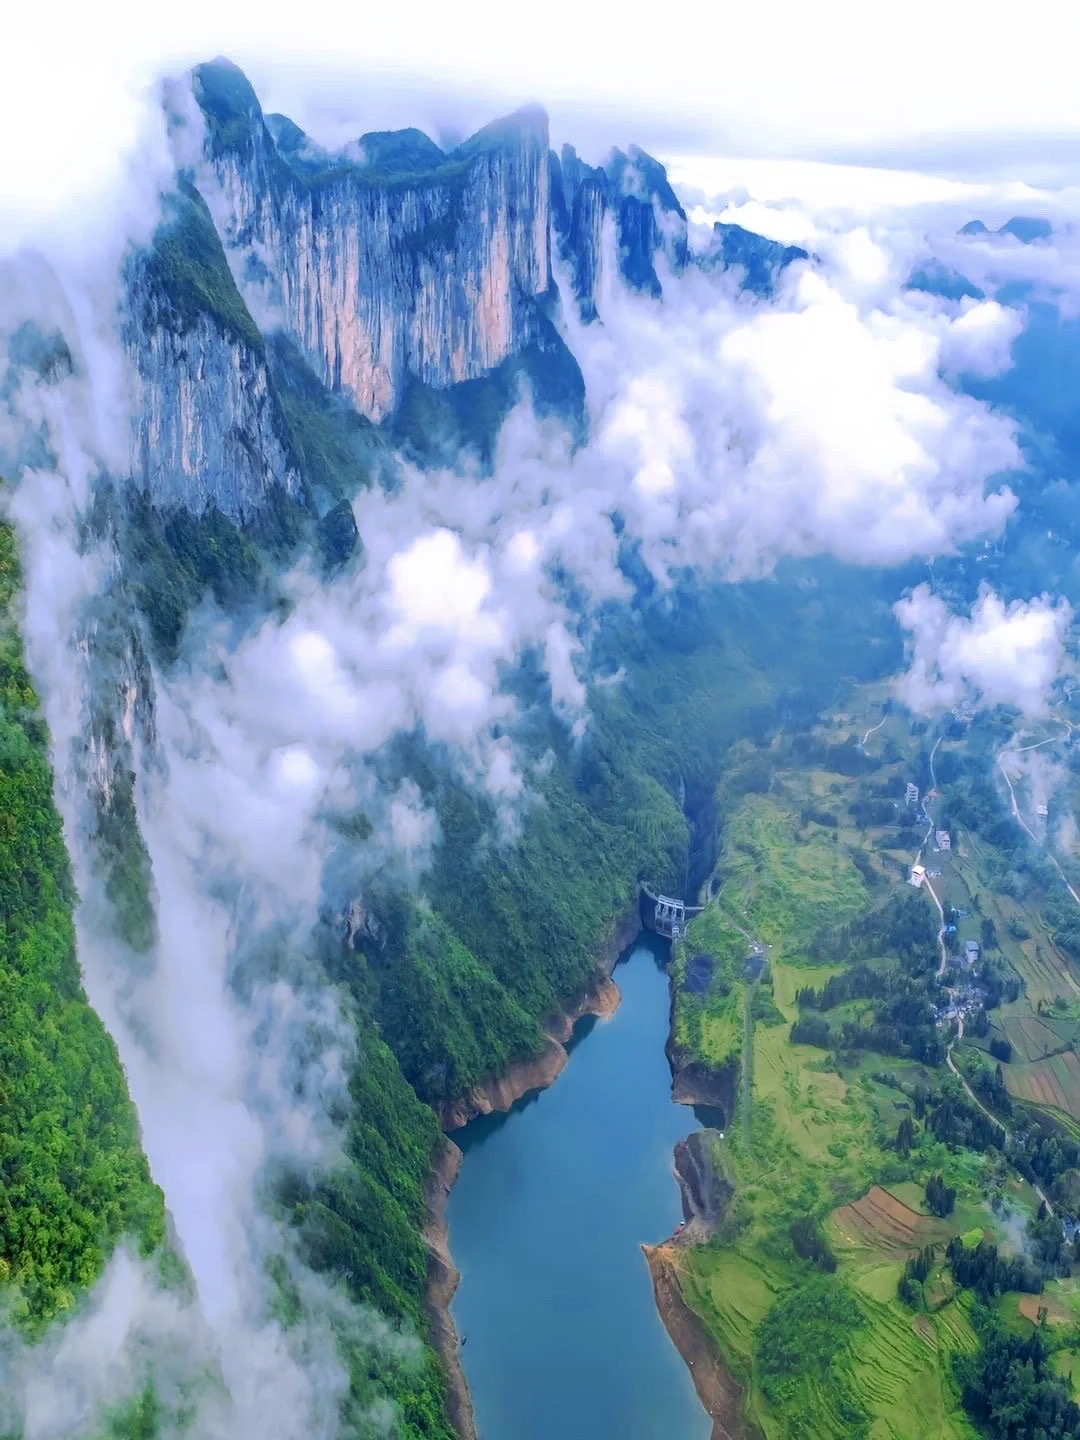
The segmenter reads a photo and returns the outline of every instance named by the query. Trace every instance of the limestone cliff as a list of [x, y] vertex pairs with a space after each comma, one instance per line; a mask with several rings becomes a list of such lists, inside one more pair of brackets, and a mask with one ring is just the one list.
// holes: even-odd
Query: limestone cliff
[[187, 185], [171, 200], [152, 249], [134, 261], [129, 272], [130, 309], [124, 337], [133, 375], [131, 476], [157, 507], [184, 507], [199, 514], [212, 505], [233, 520], [249, 519], [263, 504], [274, 485], [299, 498], [302, 480], [288, 453], [286, 426], [271, 379], [265, 343], [238, 293], [202, 198]]
[[[237, 524], [288, 510], [295, 532], [303, 519], [347, 518], [347, 500], [393, 449], [421, 463], [455, 464], [464, 449], [490, 464], [502, 420], [522, 394], [530, 396], [539, 415], [556, 415], [578, 440], [585, 434], [583, 375], [560, 330], [551, 248], [556, 245], [583, 319], [598, 318], [606, 236], [613, 236], [618, 281], [660, 299], [663, 275], [681, 273], [690, 263], [685, 214], [659, 163], [638, 148], [614, 152], [603, 168], [586, 165], [568, 145], [559, 158], [549, 151], [547, 119], [540, 109], [523, 109], [446, 152], [420, 131], [370, 132], [334, 154], [323, 149], [283, 115], [265, 115], [243, 72], [221, 60], [196, 68], [192, 81], [205, 123], [201, 161], [185, 173], [151, 248], [131, 261], [125, 342], [131, 366], [132, 436], [129, 474], [154, 509], [216, 515]], [[719, 226], [704, 266], [743, 266], [749, 288], [764, 287], [800, 254], [731, 226]], [[352, 553], [355, 526], [333, 552]]]

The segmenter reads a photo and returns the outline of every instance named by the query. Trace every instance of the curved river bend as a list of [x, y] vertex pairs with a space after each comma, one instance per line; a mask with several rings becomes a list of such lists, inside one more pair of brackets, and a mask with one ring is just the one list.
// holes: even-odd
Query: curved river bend
[[466, 1155], [447, 1207], [450, 1250], [462, 1279], [452, 1307], [481, 1440], [706, 1440], [711, 1430], [687, 1369], [667, 1335], [656, 1309], [641, 1243], [662, 1241], [682, 1217], [678, 1188], [672, 1172], [672, 1146], [693, 1128], [691, 1113], [670, 1101], [671, 1078], [664, 1051], [668, 1025], [668, 988], [661, 945], [644, 936], [623, 957], [614, 977], [623, 1001], [610, 1020], [579, 1022], [566, 1069], [549, 1090], [523, 1098], [507, 1115], [480, 1118], [453, 1136]]

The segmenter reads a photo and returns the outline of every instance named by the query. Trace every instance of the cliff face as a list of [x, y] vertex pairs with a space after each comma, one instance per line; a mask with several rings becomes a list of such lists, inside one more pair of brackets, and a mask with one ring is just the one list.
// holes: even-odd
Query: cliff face
[[232, 519], [248, 519], [262, 506], [269, 486], [279, 485], [292, 494], [300, 490], [299, 476], [289, 463], [280, 435], [276, 405], [265, 360], [247, 347], [223, 335], [206, 316], [182, 336], [165, 327], [153, 327], [140, 336], [134, 348], [137, 387], [132, 400], [136, 417], [132, 474], [159, 507], [183, 506], [199, 513], [212, 504]]
[[275, 321], [295, 340], [314, 372], [329, 388], [347, 393], [362, 415], [379, 421], [392, 412], [409, 378], [438, 389], [481, 376], [537, 338], [540, 311], [553, 296], [549, 252], [549, 178], [546, 116], [529, 109], [487, 128], [447, 156], [417, 132], [363, 137], [346, 156], [322, 157], [298, 132], [275, 117], [280, 150], [247, 81], [235, 68], [217, 61], [196, 71], [196, 93], [208, 123], [208, 151], [219, 229], [245, 279], [258, 289]]
[[212, 505], [233, 520], [251, 519], [275, 485], [297, 498], [302, 495], [302, 481], [286, 450], [287, 429], [270, 376], [265, 343], [240, 297], [206, 207], [198, 193], [185, 186], [171, 202], [151, 251], [133, 261], [129, 276], [130, 311], [124, 337], [133, 374], [131, 476], [157, 507], [183, 507], [200, 514]]

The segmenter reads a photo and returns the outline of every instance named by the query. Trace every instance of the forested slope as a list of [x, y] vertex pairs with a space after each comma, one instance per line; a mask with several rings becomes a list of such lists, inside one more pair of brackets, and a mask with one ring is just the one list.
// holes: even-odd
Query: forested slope
[[15, 1314], [31, 1329], [72, 1304], [77, 1291], [95, 1280], [120, 1237], [129, 1234], [146, 1254], [164, 1240], [164, 1206], [141, 1150], [137, 1121], [114, 1044], [84, 994], [77, 960], [72, 914], [75, 897], [60, 821], [54, 804], [47, 734], [23, 659], [17, 621], [19, 574], [14, 535], [8, 525], [0, 525], [0, 1283], [14, 1299]]

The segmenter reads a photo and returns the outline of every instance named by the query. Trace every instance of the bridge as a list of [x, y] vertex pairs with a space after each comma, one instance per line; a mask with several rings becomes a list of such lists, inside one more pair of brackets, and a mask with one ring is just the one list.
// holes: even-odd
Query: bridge
[[683, 900], [661, 894], [645, 882], [640, 882], [642, 922], [644, 926], [665, 938], [676, 940], [684, 936], [688, 922], [703, 910], [704, 906], [687, 906]]

